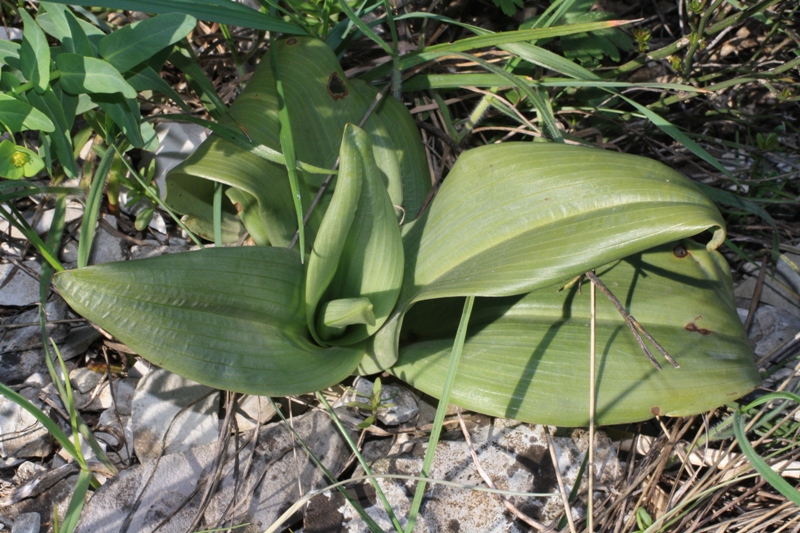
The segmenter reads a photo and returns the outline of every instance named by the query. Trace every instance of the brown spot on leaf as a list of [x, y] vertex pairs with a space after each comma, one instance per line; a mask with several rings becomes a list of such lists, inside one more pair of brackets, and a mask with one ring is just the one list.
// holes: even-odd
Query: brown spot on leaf
[[286, 42], [286, 44], [290, 46], [293, 45], [297, 44], [297, 42], [298, 42], [296, 38], [292, 37], [293, 38], [289, 38]]
[[233, 202], [235, 203], [233, 204], [237, 212], [237, 213], [241, 213], [243, 208], [241, 204], [237, 202]]
[[690, 255], [686, 247], [681, 244], [677, 244], [673, 249], [673, 254], [678, 258], [682, 258], [686, 257]]
[[694, 322], [690, 322], [684, 326], [684, 329], [691, 332], [696, 332], [702, 335], [706, 336], [712, 333], [709, 329], [703, 328], [698, 328]]
[[654, 416], [661, 416], [661, 411], [659, 406], [655, 406], [651, 408], [651, 412], [653, 415]]
[[327, 86], [328, 93], [330, 94], [334, 101], [342, 99], [346, 97], [349, 93], [349, 92], [345, 84], [336, 71], [330, 75]]

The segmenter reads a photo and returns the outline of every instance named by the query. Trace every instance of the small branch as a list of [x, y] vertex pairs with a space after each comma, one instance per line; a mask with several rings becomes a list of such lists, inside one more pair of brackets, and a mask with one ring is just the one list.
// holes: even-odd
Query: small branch
[[660, 371], [662, 367], [656, 360], [644, 342], [642, 335], [650, 341], [672, 366], [677, 369], [681, 366], [671, 356], [641, 325], [634, 317], [627, 312], [621, 303], [611, 291], [603, 283], [592, 271], [584, 273], [604, 295], [609, 299], [619, 312], [630, 329], [641, 349], [645, 354], [656, 369]]

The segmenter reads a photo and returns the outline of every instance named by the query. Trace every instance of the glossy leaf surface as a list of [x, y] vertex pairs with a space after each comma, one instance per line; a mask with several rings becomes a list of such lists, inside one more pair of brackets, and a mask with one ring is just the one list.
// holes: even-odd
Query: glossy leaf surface
[[[343, 135], [340, 156], [340, 169], [335, 192], [323, 219], [309, 259], [306, 290], [307, 313], [309, 328], [317, 341], [323, 344], [345, 345], [364, 340], [376, 331], [390, 314], [396, 302], [401, 287], [403, 268], [403, 250], [400, 232], [394, 210], [375, 161], [369, 134], [355, 126], [347, 125]], [[349, 330], [321, 335], [316, 326], [320, 316], [320, 307], [328, 302], [364, 298], [371, 303], [369, 311], [372, 319], [361, 323], [351, 322]]]
[[595, 267], [671, 241], [714, 229], [710, 248], [718, 246], [724, 238], [723, 221], [715, 206], [686, 178], [656, 161], [601, 150], [551, 143], [508, 143], [482, 147], [462, 154], [424, 217], [404, 227], [405, 275], [399, 305], [375, 339], [373, 364], [362, 365], [362, 371], [373, 372], [392, 365], [397, 357], [397, 337], [404, 312], [417, 301], [460, 296], [504, 296], [520, 294], [569, 279]]
[[[728, 265], [719, 253], [687, 241], [665, 245], [598, 269], [597, 275], [620, 299], [628, 310], [681, 364], [678, 370], [666, 364], [660, 373], [649, 363], [611, 302], [598, 293], [597, 310], [597, 423], [611, 424], [644, 420], [656, 415], [681, 416], [703, 412], [746, 394], [762, 382], [734, 304]], [[577, 284], [559, 292], [557, 285], [541, 288], [519, 297], [477, 298], [451, 402], [484, 413], [538, 423], [572, 426], [588, 425], [589, 404], [589, 294], [587, 281], [580, 292]], [[421, 302], [408, 313], [401, 335], [400, 359], [390, 372], [433, 396], [440, 394], [463, 297]]]
[[297, 252], [273, 247], [243, 247], [204, 250], [143, 260], [106, 264], [65, 272], [55, 277], [59, 291], [75, 310], [113, 334], [150, 361], [178, 374], [211, 386], [251, 394], [278, 396], [297, 394], [321, 389], [339, 382], [354, 370], [363, 353], [361, 345], [323, 349], [309, 342], [303, 296], [303, 270]]
[[[377, 95], [377, 90], [357, 80], [347, 80], [334, 54], [322, 41], [301, 37], [293, 37], [275, 44], [298, 160], [322, 168], [332, 168], [338, 156], [344, 129], [347, 124], [359, 124]], [[167, 182], [167, 203], [177, 211], [194, 217], [211, 220], [211, 196], [197, 194], [199, 180], [217, 181], [247, 192], [257, 200], [264, 231], [274, 246], [287, 246], [297, 230], [296, 214], [285, 167], [262, 159], [213, 134], [186, 162], [171, 172]], [[400, 103], [385, 97], [362, 127], [369, 133], [376, 163], [385, 182], [393, 205], [402, 206], [411, 216], [419, 210], [430, 188], [430, 179], [420, 137], [408, 112]], [[243, 91], [221, 122], [232, 129], [243, 132], [255, 142], [279, 151], [278, 104], [275, 83], [269, 60], [266, 56]], [[325, 176], [303, 173], [300, 188], [302, 204], [308, 206]], [[322, 209], [317, 209], [306, 226], [307, 240], [311, 243], [321, 220]], [[323, 209], [331, 196], [324, 196], [322, 204]]]

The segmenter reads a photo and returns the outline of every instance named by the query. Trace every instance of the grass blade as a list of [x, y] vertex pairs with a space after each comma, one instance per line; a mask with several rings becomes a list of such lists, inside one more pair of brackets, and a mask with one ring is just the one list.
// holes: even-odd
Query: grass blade
[[64, 268], [55, 256], [49, 252], [48, 248], [35, 231], [15, 208], [10, 204], [8, 204], [10, 211], [6, 211], [6, 209], [0, 204], [0, 214], [9, 221], [9, 223], [21, 232], [25, 237], [37, 250], [48, 263], [53, 267], [55, 271], [59, 272], [64, 270]]
[[273, 41], [270, 46], [270, 51], [272, 58], [272, 65], [278, 101], [278, 115], [280, 123], [280, 145], [284, 155], [297, 220], [299, 239], [299, 248], [301, 264], [304, 263], [305, 253], [305, 232], [303, 220], [303, 211], [297, 169], [296, 155], [289, 112], [286, 102], [278, 61], [277, 50]]
[[[800, 506], [800, 492], [790, 484], [779, 474], [772, 469], [758, 454], [747, 439], [744, 428], [743, 418], [741, 412], [736, 412], [734, 416], [734, 430], [736, 438], [741, 450], [748, 459], [752, 465], [770, 485], [794, 503]], [[774, 395], [768, 395], [772, 399], [776, 399]]]
[[15, 403], [19, 405], [37, 419], [53, 436], [70, 455], [77, 458], [79, 455], [74, 445], [69, 438], [54, 421], [50, 419], [47, 415], [25, 398], [1, 382], [0, 383], [0, 393]]
[[78, 0], [52, 0], [57, 3], [74, 4], [137, 11], [160, 14], [165, 13], [183, 13], [191, 15], [198, 19], [217, 22], [254, 29], [300, 35], [306, 34], [305, 30], [296, 25], [284, 21], [230, 0]]
[[61, 524], [60, 533], [72, 533], [78, 522], [84, 503], [86, 494], [89, 487], [92, 476], [91, 472], [85, 468], [81, 470], [66, 512], [63, 523]]
[[82, 268], [88, 265], [89, 258], [95, 234], [97, 221], [102, 201], [104, 186], [113, 162], [115, 151], [107, 148], [100, 161], [96, 170], [86, 201], [84, 214], [81, 226], [81, 230], [78, 250], [77, 267]]
[[[467, 331], [467, 327], [474, 303], [474, 296], [467, 296], [454, 342], [443, 390], [437, 409], [422, 468], [421, 477], [428, 478], [430, 472], [448, 404], [449, 399], [455, 380], [458, 364], [460, 360]], [[409, 533], [413, 532], [416, 520], [425, 490], [426, 482], [421, 480], [417, 485], [410, 510], [405, 532]]]
[[[363, 456], [358, 449], [358, 447], [351, 437], [349, 433], [344, 427], [333, 409], [321, 393], [316, 392], [316, 397], [322, 404], [329, 413], [340, 432], [347, 442], [366, 474], [368, 476], [372, 476], [372, 472]], [[385, 495], [377, 481], [377, 479], [370, 477], [370, 481], [374, 488], [394, 526], [398, 533], [403, 533], [402, 527]]]

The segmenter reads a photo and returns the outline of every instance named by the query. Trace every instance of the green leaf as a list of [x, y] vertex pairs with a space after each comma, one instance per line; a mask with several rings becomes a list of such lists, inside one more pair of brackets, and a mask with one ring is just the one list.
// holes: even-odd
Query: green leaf
[[640, 157], [556, 143], [508, 143], [481, 147], [462, 154], [425, 215], [404, 228], [405, 276], [399, 304], [384, 328], [375, 336], [375, 366], [361, 366], [363, 371], [389, 367], [396, 358], [396, 341], [403, 314], [415, 301], [457, 296], [502, 296], [523, 294], [534, 289], [567, 280], [601, 265], [676, 239], [688, 237], [711, 228], [716, 232], [708, 247], [713, 248], [724, 242], [723, 220], [713, 203], [689, 180], [660, 163]]
[[80, 268], [87, 266], [91, 253], [99, 212], [108, 175], [114, 160], [114, 150], [107, 148], [98, 165], [89, 191], [86, 200], [86, 205], [83, 216], [81, 227], [81, 238], [79, 242], [77, 262], [77, 266]]
[[142, 20], [121, 28], [105, 37], [100, 41], [98, 50], [101, 56], [120, 72], [125, 72], [148, 59], [161, 50], [175, 43], [184, 37], [194, 28], [196, 21], [194, 17], [177, 13], [169, 13]]
[[95, 52], [82, 26], [71, 10], [62, 5], [42, 1], [42, 6], [48, 11], [39, 15], [37, 21], [43, 30], [61, 42], [62, 47], [65, 52], [94, 57]]
[[[309, 328], [316, 340], [322, 344], [344, 345], [364, 340], [378, 330], [389, 315], [397, 300], [403, 276], [403, 252], [400, 232], [391, 202], [375, 162], [369, 135], [356, 126], [348, 125], [343, 134], [337, 187], [323, 219], [309, 259], [306, 290], [306, 308]], [[337, 336], [324, 337], [315, 326], [320, 323], [330, 326], [323, 313], [326, 303], [344, 299], [367, 299], [371, 304], [372, 321], [353, 323], [344, 331], [327, 331]]]
[[[609, 301], [599, 296], [597, 306], [598, 393], [597, 400], [597, 424], [611, 424], [648, 419], [654, 415], [682, 416], [699, 413], [742, 396], [762, 382], [733, 302], [729, 268], [720, 254], [688, 241], [668, 244], [597, 269], [598, 276], [614, 292], [630, 312], [681, 364], [679, 370], [666, 365], [659, 373], [644, 356], [619, 314]], [[587, 426], [589, 413], [589, 329], [590, 311], [588, 291], [579, 292], [577, 284], [558, 293], [556, 285], [539, 289], [519, 297], [477, 298], [451, 402], [484, 413], [538, 423], [571, 426]], [[400, 361], [389, 371], [429, 394], [439, 394], [457, 322], [455, 318], [463, 297], [420, 303], [408, 313], [402, 333]]]
[[[275, 43], [288, 107], [292, 119], [294, 143], [297, 149], [297, 160], [321, 168], [332, 168], [338, 154], [345, 125], [359, 123], [377, 94], [377, 90], [357, 80], [348, 80], [331, 50], [321, 41], [309, 38], [292, 38]], [[213, 134], [185, 162], [170, 173], [167, 179], [167, 203], [177, 211], [211, 221], [212, 188], [202, 188], [204, 195], [195, 192], [199, 182], [207, 180], [219, 181], [248, 193], [257, 200], [264, 232], [274, 246], [287, 246], [297, 230], [295, 207], [285, 167], [264, 160]], [[370, 134], [375, 159], [390, 196], [392, 204], [403, 208], [411, 219], [420, 208], [431, 186], [426, 159], [418, 132], [412, 118], [402, 104], [388, 97], [373, 112], [362, 128]], [[255, 143], [277, 150], [280, 146], [277, 96], [269, 58], [264, 58], [242, 94], [237, 99], [221, 123], [229, 129], [242, 132]], [[303, 205], [309, 206], [324, 177], [304, 172], [299, 188]], [[311, 243], [321, 220], [321, 215], [330, 198], [327, 194], [306, 225], [307, 238]], [[236, 157], [237, 165], [230, 165], [230, 157]]]
[[143, 260], [104, 264], [57, 274], [54, 280], [60, 292], [74, 309], [108, 331], [153, 363], [209, 386], [251, 394], [270, 396], [292, 395], [321, 389], [339, 382], [352, 372], [363, 355], [363, 345], [322, 349], [308, 342], [303, 295], [303, 269], [296, 251], [271, 246], [209, 249]]
[[28, 13], [23, 8], [18, 11], [24, 23], [23, 38], [20, 50], [20, 61], [22, 74], [33, 84], [35, 90], [40, 93], [45, 91], [49, 86], [51, 57], [45, 34]]
[[[64, 107], [52, 88], [41, 94], [31, 92], [27, 94], [28, 99], [31, 104], [50, 119], [55, 128], [48, 136], [55, 150], [56, 155], [66, 175], [72, 178], [78, 177], [79, 172], [74, 160], [72, 139], [70, 134], [71, 124], [74, 117], [66, 117]], [[54, 87], [58, 87], [57, 83]]]
[[77, 2], [73, 0], [55, 0], [59, 3], [75, 4], [79, 5], [138, 11], [149, 13], [184, 13], [199, 19], [255, 29], [288, 34], [306, 34], [302, 28], [266, 14], [231, 0], [81, 0]]
[[136, 98], [137, 92], [112, 65], [105, 61], [99, 59], [68, 53], [61, 53], [56, 58], [56, 64], [61, 73], [60, 84], [65, 91], [76, 95], [81, 93], [98, 94], [121, 94], [127, 98]]
[[135, 98], [125, 98], [119, 94], [93, 94], [90, 99], [106, 112], [119, 127], [132, 145], [137, 148], [143, 148], [146, 140], [142, 137], [140, 124], [141, 116], [140, 110], [138, 102]]
[[29, 130], [38, 130], [48, 132], [54, 131], [55, 127], [46, 115], [29, 104], [5, 94], [0, 94], [0, 121], [7, 128], [14, 132]]
[[190, 113], [190, 109], [178, 93], [150, 66], [143, 66], [128, 76], [126, 80], [138, 93], [147, 90], [158, 92], [169, 98], [185, 112]]
[[20, 59], [20, 44], [5, 40], [0, 40], [0, 66], [7, 65], [17, 70], [21, 70]]

